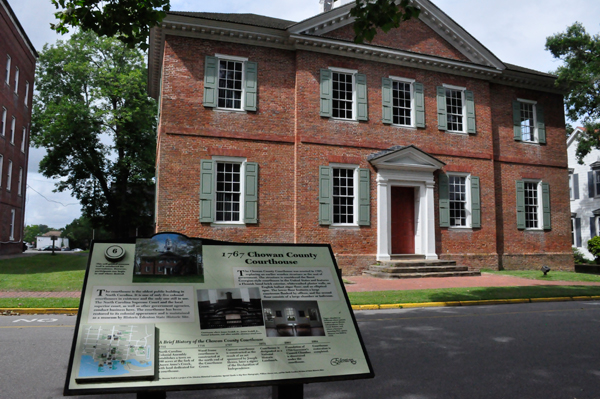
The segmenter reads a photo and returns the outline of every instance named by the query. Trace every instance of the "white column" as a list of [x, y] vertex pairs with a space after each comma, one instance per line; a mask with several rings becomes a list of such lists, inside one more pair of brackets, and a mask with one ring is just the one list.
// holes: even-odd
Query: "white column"
[[438, 256], [435, 251], [435, 218], [434, 195], [434, 181], [426, 181], [426, 200], [427, 214], [426, 223], [423, 223], [426, 246], [424, 249], [426, 259], [438, 259]]
[[377, 260], [390, 260], [390, 239], [391, 231], [389, 209], [389, 191], [388, 180], [384, 178], [378, 173], [377, 180], [377, 256]]

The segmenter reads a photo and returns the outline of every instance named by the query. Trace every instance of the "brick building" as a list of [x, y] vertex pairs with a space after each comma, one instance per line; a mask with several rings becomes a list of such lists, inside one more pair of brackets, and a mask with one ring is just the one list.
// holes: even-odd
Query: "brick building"
[[562, 94], [551, 75], [504, 63], [429, 1], [419, 0], [421, 15], [386, 34], [380, 33], [371, 44], [354, 44], [349, 4], [297, 23], [257, 15], [173, 12], [151, 34], [149, 61], [149, 93], [160, 101], [157, 153], [156, 232], [175, 231], [189, 236], [244, 242], [330, 243], [345, 274], [357, 274], [375, 261], [403, 254], [417, 254], [429, 259], [451, 259], [474, 268], [538, 268], [545, 263], [556, 269], [573, 267], [570, 241], [568, 176]]
[[0, 0], [0, 143], [0, 254], [20, 253], [22, 249], [23, 230], [25, 207], [25, 193], [27, 173], [29, 126], [30, 126], [35, 65], [38, 55], [12, 10], [6, 0]]

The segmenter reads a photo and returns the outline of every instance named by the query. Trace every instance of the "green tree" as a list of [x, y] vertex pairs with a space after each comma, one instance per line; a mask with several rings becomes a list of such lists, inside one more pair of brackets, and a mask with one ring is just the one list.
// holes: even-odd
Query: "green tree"
[[576, 152], [579, 163], [583, 165], [583, 158], [594, 148], [600, 148], [600, 36], [588, 34], [582, 24], [577, 22], [567, 28], [566, 32], [556, 34], [547, 38], [546, 49], [550, 51], [554, 57], [563, 61], [564, 65], [560, 66], [555, 73], [558, 75], [557, 84], [567, 89], [568, 93], [565, 99], [567, 118], [573, 121], [582, 120], [586, 131], [581, 134]]
[[[91, 31], [101, 36], [107, 36], [116, 37], [131, 47], [138, 45], [143, 49], [147, 48], [146, 40], [152, 27], [160, 23], [170, 9], [170, 0], [51, 0], [52, 4], [59, 10], [54, 14], [59, 23], [51, 24], [51, 28], [58, 32], [63, 34], [68, 32], [70, 27], [80, 28], [84, 31]], [[378, 28], [386, 32], [393, 28], [397, 28], [401, 22], [418, 16], [420, 9], [410, 4], [410, 0], [400, 0], [400, 8], [394, 0], [357, 0], [351, 14], [355, 19], [355, 42], [360, 43], [373, 40]]]
[[150, 225], [152, 221], [153, 187], [155, 152], [156, 103], [146, 95], [146, 72], [143, 54], [137, 49], [129, 48], [115, 38], [99, 38], [91, 32], [77, 32], [67, 42], [59, 41], [53, 46], [45, 45], [39, 57], [36, 78], [37, 93], [35, 97], [32, 120], [32, 144], [47, 149], [47, 154], [40, 163], [40, 171], [45, 177], [61, 179], [56, 185], [56, 191], [70, 190], [82, 205], [82, 213], [96, 228], [103, 227], [114, 237], [127, 236], [130, 228]]
[[27, 225], [24, 229], [24, 236], [23, 240], [26, 242], [31, 243], [36, 241], [36, 237], [40, 236], [47, 232], [55, 229], [51, 228], [43, 224], [38, 225]]
[[69, 225], [68, 223], [62, 232], [61, 237], [65, 237], [69, 239], [69, 244], [71, 248], [77, 248], [88, 249], [93, 238], [94, 239], [109, 239], [111, 235], [101, 228], [94, 228], [89, 218], [82, 216], [79, 218], [73, 220]]

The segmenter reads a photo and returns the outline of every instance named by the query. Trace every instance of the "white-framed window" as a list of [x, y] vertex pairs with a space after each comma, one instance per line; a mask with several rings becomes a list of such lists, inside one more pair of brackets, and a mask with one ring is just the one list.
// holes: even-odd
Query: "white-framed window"
[[355, 103], [356, 105], [355, 77], [356, 71], [330, 68], [332, 72], [332, 118], [355, 120], [356, 116]]
[[534, 143], [538, 141], [538, 136], [536, 126], [536, 102], [522, 99], [518, 99], [520, 106], [520, 118], [521, 136], [521, 140], [525, 142], [534, 142]]
[[15, 226], [15, 219], [16, 213], [14, 209], [11, 209], [10, 229], [10, 235], [9, 240], [12, 241], [16, 238], [14, 238]]
[[524, 182], [524, 195], [525, 217], [525, 229], [540, 229], [541, 227], [542, 216], [541, 197], [541, 186], [539, 181], [525, 181]]
[[465, 88], [447, 85], [444, 85], [445, 91], [446, 103], [447, 131], [454, 132], [465, 132], [465, 101], [464, 94]]
[[471, 191], [470, 174], [457, 174], [453, 173], [448, 175], [448, 181], [449, 215], [450, 227], [471, 227]]
[[211, 160], [201, 160], [200, 221], [204, 223], [208, 222], [216, 224], [233, 224], [238, 225], [258, 223], [258, 164], [254, 162], [247, 162], [246, 158], [221, 156], [213, 156]]
[[218, 101], [217, 106], [218, 108], [234, 110], [244, 110], [244, 88], [245, 72], [244, 63], [249, 60], [245, 58], [221, 55], [217, 54], [218, 62]]
[[319, 224], [334, 226], [357, 226], [370, 225], [370, 169], [361, 168], [357, 165], [337, 163], [331, 163], [327, 166], [319, 166]]
[[571, 230], [572, 246], [576, 246], [575, 233], [576, 229], [575, 228], [575, 217], [571, 217]]
[[356, 188], [357, 174], [358, 167], [354, 165], [332, 165], [332, 173], [333, 189], [332, 193], [333, 207], [333, 225], [357, 225], [356, 220], [357, 198], [356, 194], [357, 190]]
[[0, 188], [2, 185], [2, 181], [3, 165], [3, 155], [0, 154]]
[[243, 220], [242, 194], [243, 196], [242, 162], [220, 161], [215, 161], [216, 168], [215, 183], [215, 204], [216, 208], [215, 215], [215, 223], [224, 222], [230, 223], [233, 222], [238, 223]]
[[0, 132], [1, 136], [5, 136], [5, 132], [7, 116], [7, 109], [4, 107], [2, 107], [2, 117], [1, 121]]
[[409, 79], [391, 76], [390, 78], [392, 81], [392, 125], [415, 127], [415, 121], [414, 110], [415, 106], [413, 89], [414, 79]]
[[6, 84], [10, 84], [10, 76], [11, 62], [11, 58], [7, 53], [6, 69], [5, 82]]
[[26, 127], [23, 127], [22, 130], [21, 150], [21, 152], [25, 152], [26, 135]]
[[23, 168], [19, 168], [18, 185], [18, 195], [21, 196], [22, 194], [22, 186], [23, 172]]
[[7, 191], [11, 191], [12, 175], [12, 164], [13, 166], [12, 160], [8, 160], [8, 169], [6, 187]]
[[600, 196], [600, 170], [595, 170], [592, 172], [594, 177], [593, 182], [593, 187], [595, 195], [593, 196], [597, 197]]
[[19, 68], [15, 66], [14, 86], [14, 93], [18, 93], [19, 74]]
[[11, 122], [10, 139], [10, 143], [14, 145], [15, 134], [16, 124], [16, 119], [13, 115]]
[[26, 81], [25, 84], [25, 91], [24, 100], [24, 104], [27, 108], [28, 104], [29, 90], [30, 85], [28, 81]]

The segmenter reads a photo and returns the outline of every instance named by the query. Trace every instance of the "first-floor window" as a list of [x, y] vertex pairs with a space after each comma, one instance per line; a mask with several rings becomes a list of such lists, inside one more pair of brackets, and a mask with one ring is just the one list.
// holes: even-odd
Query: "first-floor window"
[[449, 175], [449, 199], [450, 221], [450, 227], [467, 227], [468, 198], [467, 197], [467, 177], [463, 176]]
[[354, 169], [334, 168], [333, 171], [333, 222], [336, 224], [354, 224], [355, 194], [355, 188]]
[[539, 228], [539, 206], [538, 183], [536, 182], [525, 182], [524, 186], [525, 210], [525, 227], [535, 229]]
[[216, 222], [236, 222], [240, 221], [241, 178], [241, 163], [217, 162], [216, 185]]
[[14, 209], [11, 209], [10, 229], [10, 235], [9, 240], [14, 240], [15, 221], [15, 214], [16, 214]]
[[351, 225], [370, 225], [370, 171], [356, 166], [344, 164], [335, 164], [328, 166], [320, 166], [319, 171], [319, 224], [324, 225]]
[[257, 217], [258, 203], [258, 164], [254, 162], [247, 162], [244, 158], [228, 157], [215, 157], [213, 160], [201, 160], [200, 222], [241, 224], [245, 223], [258, 223]]
[[3, 157], [4, 156], [0, 155], [0, 188], [2, 185], [2, 180], [3, 164]]
[[11, 160], [9, 160], [8, 163], [7, 184], [6, 182], [7, 191], [10, 191], [11, 189], [12, 175], [12, 165], [13, 165]]
[[18, 195], [21, 196], [22, 194], [22, 186], [23, 172], [23, 168], [19, 168], [18, 186]]
[[534, 230], [541, 229], [551, 229], [550, 189], [549, 184], [541, 181], [533, 181], [519, 180], [516, 182], [517, 206], [517, 228], [522, 229], [530, 229]]

